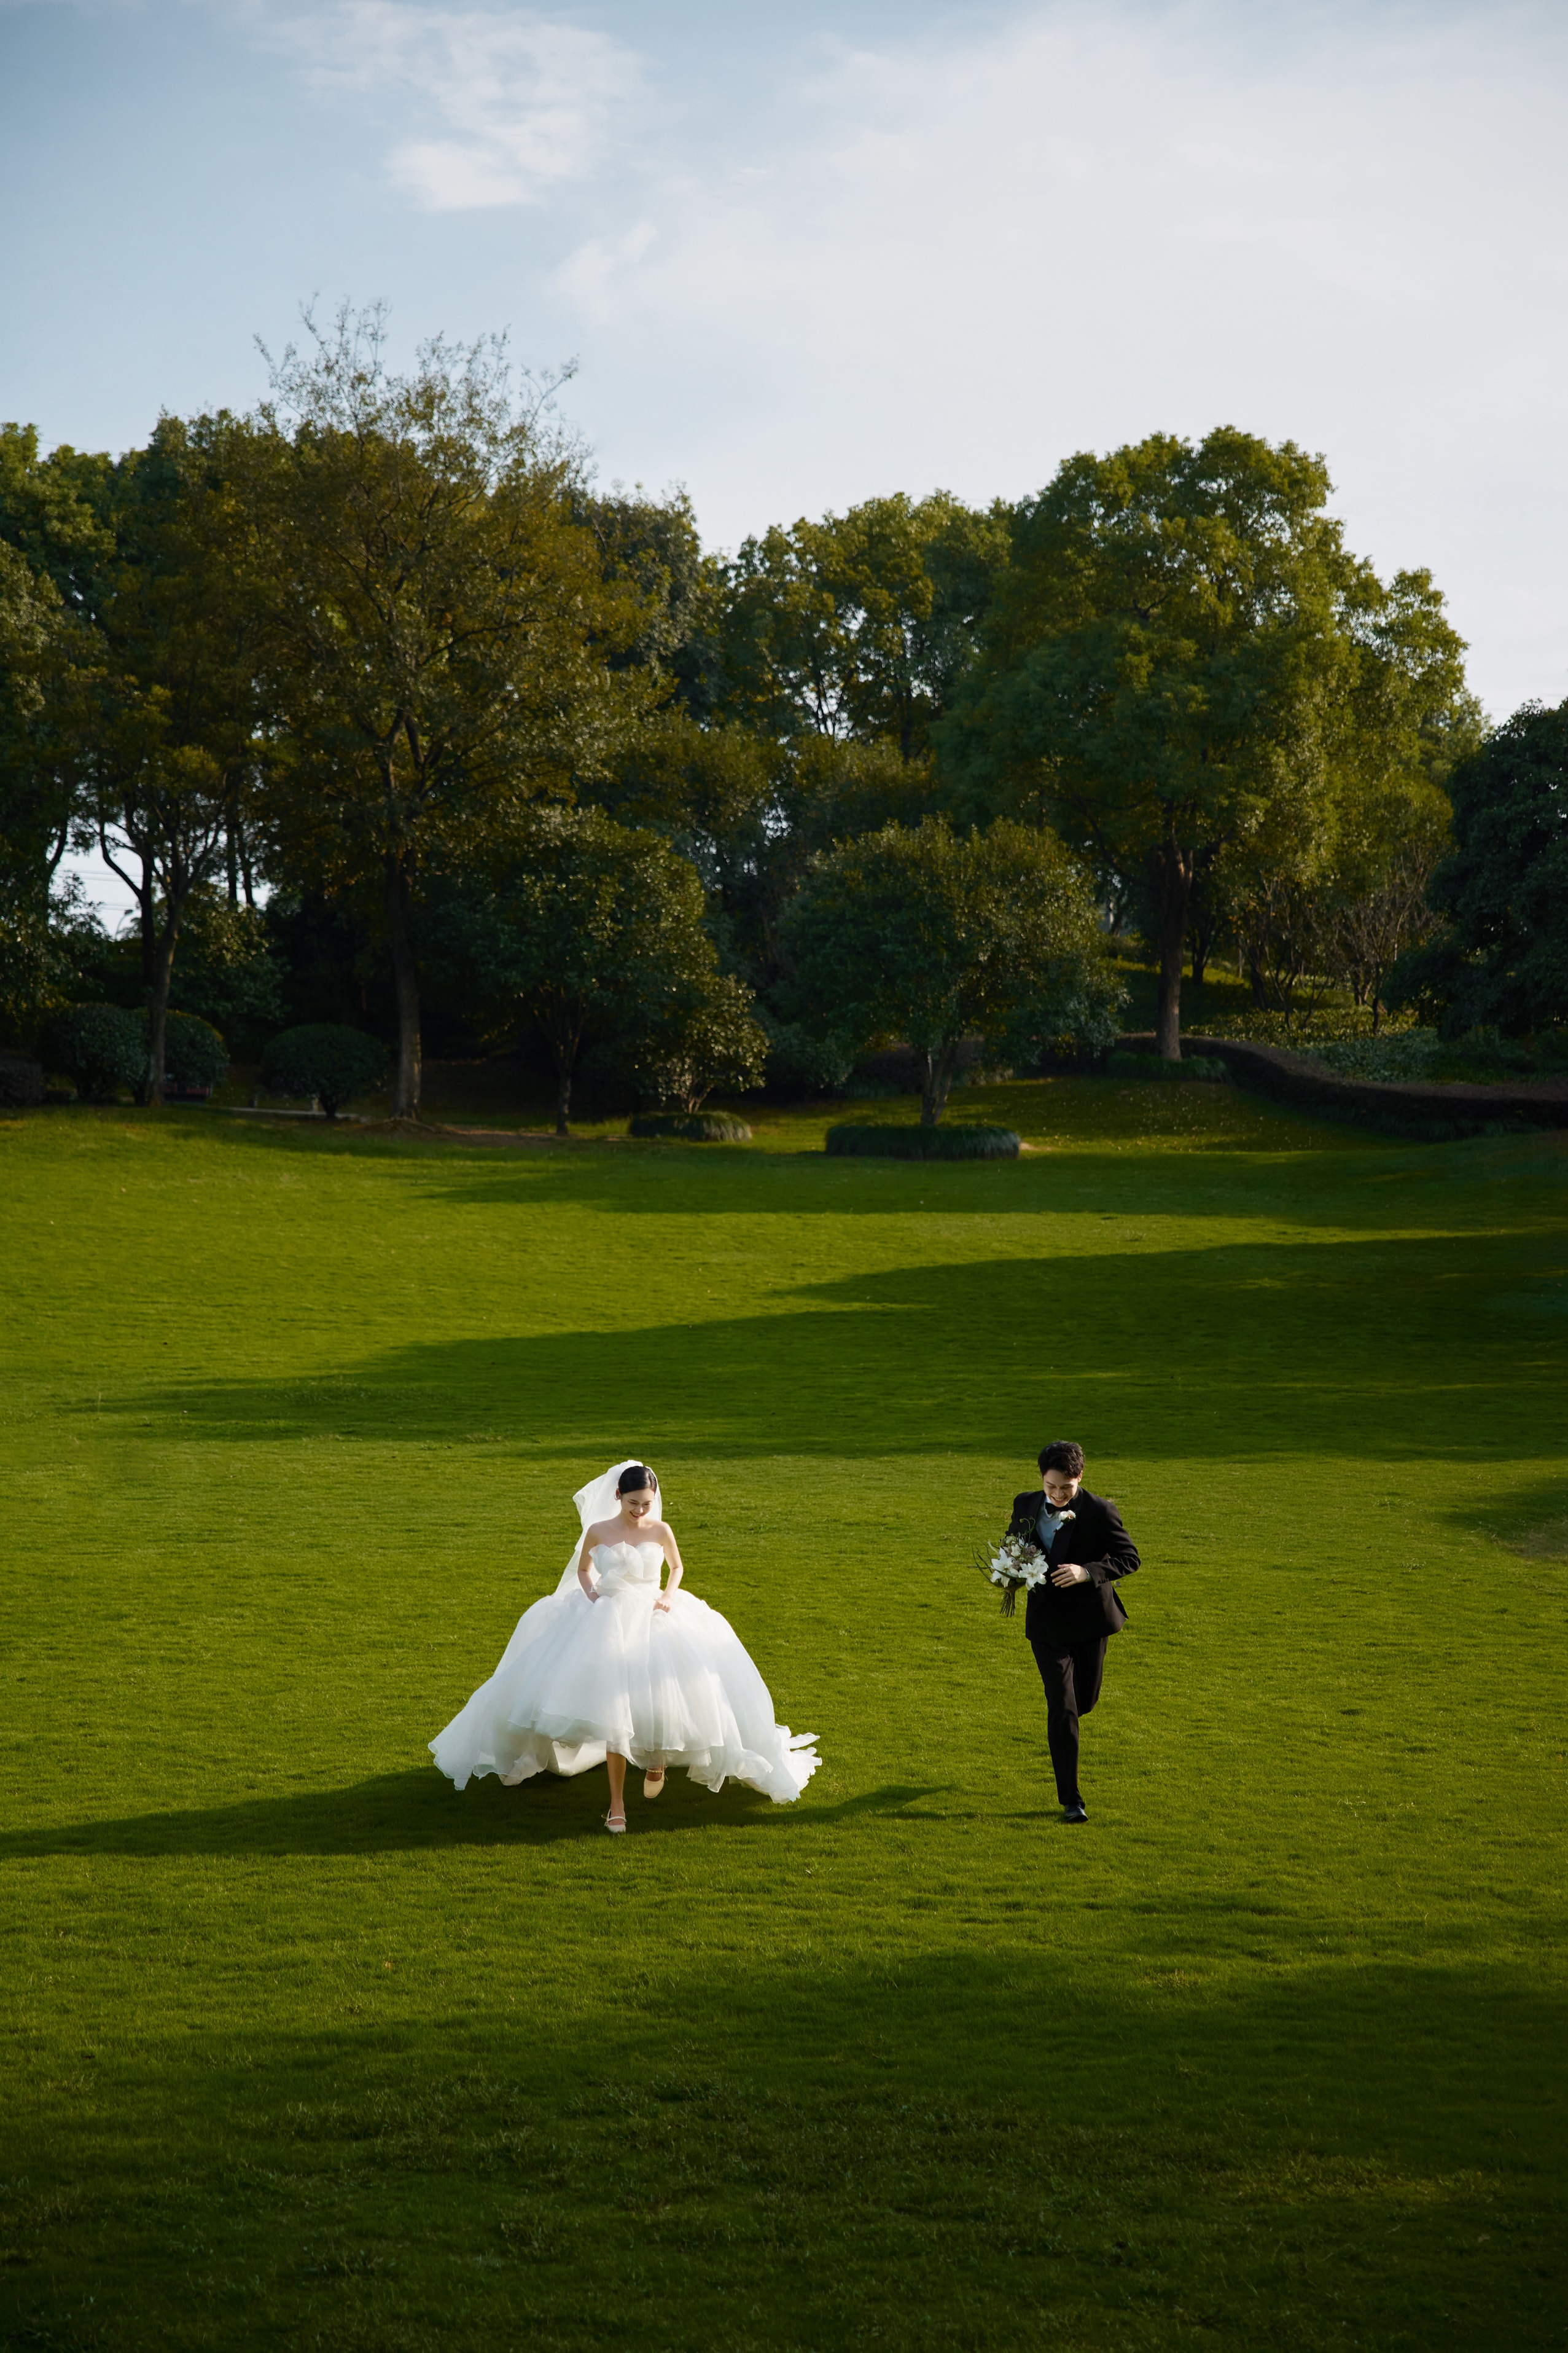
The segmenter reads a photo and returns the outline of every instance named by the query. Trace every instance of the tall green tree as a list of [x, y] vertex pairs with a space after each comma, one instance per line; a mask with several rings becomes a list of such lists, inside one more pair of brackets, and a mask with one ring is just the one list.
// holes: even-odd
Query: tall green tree
[[922, 1124], [939, 1123], [958, 1071], [964, 1040], [973, 1036], [1012, 1059], [1028, 1060], [1046, 1049], [1098, 1050], [1112, 1042], [1120, 993], [1084, 871], [1053, 836], [1005, 819], [963, 837], [938, 819], [911, 828], [891, 826], [837, 849], [819, 862], [789, 913], [788, 933], [795, 961], [797, 1006], [810, 1026], [851, 1037], [858, 1046], [909, 1042], [922, 1070]]
[[1102, 458], [1078, 455], [1016, 517], [1012, 562], [1000, 577], [983, 654], [939, 735], [942, 758], [959, 792], [1050, 824], [1105, 870], [1146, 881], [1159, 963], [1158, 1045], [1167, 1058], [1179, 1057], [1181, 978], [1194, 885], [1209, 868], [1273, 829], [1283, 843], [1310, 836], [1345, 762], [1382, 770], [1403, 758], [1413, 695], [1440, 705], [1463, 695], [1461, 649], [1425, 575], [1404, 575], [1390, 590], [1345, 550], [1322, 459], [1225, 427], [1194, 443], [1160, 435]]
[[742, 983], [723, 973], [705, 923], [704, 889], [695, 869], [654, 831], [620, 825], [595, 807], [541, 807], [526, 822], [517, 862], [491, 885], [468, 878], [439, 908], [440, 946], [488, 1010], [494, 1036], [505, 1038], [531, 1024], [547, 1041], [557, 1072], [557, 1133], [568, 1134], [574, 1087], [584, 1057], [595, 1048], [658, 1105], [694, 1110], [715, 1085], [745, 1086], [761, 1078], [766, 1042]]
[[839, 741], [890, 741], [906, 760], [925, 755], [931, 724], [946, 707], [955, 682], [973, 655], [976, 630], [1010, 551], [1005, 512], [977, 513], [945, 491], [916, 502], [901, 493], [871, 500], [839, 514], [774, 528], [744, 542], [724, 581], [723, 652], [733, 703], [762, 732], [783, 738], [810, 733]]
[[290, 348], [279, 362], [253, 437], [257, 513], [271, 567], [273, 673], [288, 755], [272, 787], [274, 856], [288, 874], [332, 890], [376, 878], [381, 888], [399, 1023], [395, 1110], [412, 1116], [420, 1098], [420, 1007], [414, 912], [422, 877], [433, 868], [502, 859], [530, 803], [589, 788], [664, 690], [657, 666], [618, 659], [633, 651], [647, 625], [646, 597], [605, 561], [600, 543], [574, 512], [578, 470], [536, 386], [519, 386], [500, 344], [426, 345], [407, 375], [389, 368], [383, 312], [344, 312], [300, 354]]
[[1553, 709], [1529, 702], [1491, 733], [1449, 778], [1454, 846], [1433, 874], [1426, 897], [1441, 927], [1432, 941], [1405, 954], [1390, 979], [1391, 999], [1416, 1005], [1456, 1034], [1481, 1023], [1522, 1035], [1568, 1020], [1568, 701]]
[[103, 653], [94, 625], [113, 541], [103, 511], [111, 461], [63, 448], [43, 456], [35, 428], [0, 425], [0, 997], [13, 1029], [68, 986], [80, 949], [90, 947], [79, 899], [57, 891], [57, 876], [67, 849], [82, 834], [90, 702], [88, 688]]
[[240, 490], [245, 438], [234, 419], [222, 416], [192, 421], [163, 417], [147, 446], [116, 469], [110, 505], [118, 554], [97, 627], [107, 655], [96, 684], [89, 798], [102, 856], [134, 895], [149, 1024], [149, 1096], [162, 1099], [167, 1021], [180, 934], [193, 896], [219, 875], [251, 823], [266, 753], [263, 595], [256, 538]]

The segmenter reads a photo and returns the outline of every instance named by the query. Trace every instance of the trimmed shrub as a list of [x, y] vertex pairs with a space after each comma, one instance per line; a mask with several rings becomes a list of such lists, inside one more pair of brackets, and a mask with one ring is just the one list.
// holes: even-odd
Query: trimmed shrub
[[[165, 1082], [174, 1090], [208, 1092], [223, 1083], [228, 1070], [228, 1057], [225, 1041], [216, 1029], [203, 1018], [184, 1013], [169, 1012], [165, 1020]], [[144, 1018], [143, 1039], [149, 1027]]]
[[141, 1016], [120, 1007], [105, 1004], [69, 1006], [55, 1013], [44, 1023], [40, 1038], [40, 1058], [46, 1068], [68, 1076], [84, 1100], [97, 1103], [117, 1103], [121, 1088], [136, 1087], [145, 1070], [145, 1048]]
[[289, 1097], [315, 1097], [329, 1119], [335, 1117], [341, 1105], [380, 1086], [387, 1074], [388, 1050], [379, 1040], [342, 1024], [309, 1024], [283, 1032], [269, 1043], [261, 1064], [261, 1083], [266, 1092]]
[[742, 1143], [752, 1141], [752, 1130], [744, 1121], [728, 1114], [709, 1113], [647, 1114], [631, 1119], [627, 1134], [638, 1138], [669, 1138], [695, 1142]]
[[1185, 1056], [1174, 1062], [1157, 1055], [1118, 1050], [1109, 1055], [1106, 1066], [1110, 1077], [1123, 1080], [1224, 1082], [1229, 1077], [1226, 1063], [1216, 1057]]
[[36, 1107], [44, 1101], [44, 1071], [40, 1064], [24, 1056], [0, 1054], [0, 1107]]
[[873, 1156], [921, 1161], [978, 1159], [1017, 1156], [1021, 1141], [1015, 1132], [992, 1125], [927, 1126], [856, 1124], [837, 1125], [827, 1131], [825, 1150], [835, 1156]]

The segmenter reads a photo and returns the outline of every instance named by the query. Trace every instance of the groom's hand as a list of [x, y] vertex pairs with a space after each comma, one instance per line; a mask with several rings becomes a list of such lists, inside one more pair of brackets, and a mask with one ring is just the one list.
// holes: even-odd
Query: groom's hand
[[1051, 1583], [1059, 1588], [1066, 1588], [1080, 1582], [1089, 1581], [1089, 1572], [1079, 1565], [1059, 1564], [1051, 1570]]

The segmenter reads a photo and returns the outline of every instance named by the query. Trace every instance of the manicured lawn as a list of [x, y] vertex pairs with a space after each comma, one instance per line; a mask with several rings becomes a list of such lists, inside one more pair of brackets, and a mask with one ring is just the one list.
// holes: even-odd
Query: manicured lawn
[[[259, 1128], [217, 1113], [69, 1111], [0, 1120], [5, 1513], [0, 2341], [28, 2348], [317, 2348], [383, 2353], [793, 2348], [1532, 2348], [1563, 2343], [1563, 1693], [1568, 1147], [1561, 1135], [1415, 1148], [1289, 1118], [1226, 1090], [1077, 1080], [973, 1092], [952, 1116], [1005, 1119], [1037, 1147], [1016, 1164], [831, 1162], [815, 1149], [832, 1113], [763, 1116], [752, 1147], [479, 1147]], [[826, 1765], [795, 1809], [677, 1781], [614, 1842], [598, 1829], [604, 1778], [453, 1794], [424, 1751], [567, 1557], [573, 1487], [617, 1455], [644, 1451], [662, 1472], [694, 1588], [732, 1617], [792, 1726], [819, 1733]], [[1087, 1830], [1058, 1823], [1029, 1653], [967, 1564], [1052, 1435], [1079, 1435], [1146, 1554], [1086, 1737]]]

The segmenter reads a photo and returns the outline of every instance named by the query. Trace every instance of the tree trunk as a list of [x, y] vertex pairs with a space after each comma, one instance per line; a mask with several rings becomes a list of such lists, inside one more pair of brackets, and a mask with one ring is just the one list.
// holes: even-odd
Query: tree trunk
[[165, 1077], [166, 1026], [177, 930], [177, 915], [166, 918], [162, 935], [154, 944], [154, 966], [148, 1007], [149, 1031], [147, 1073], [143, 1098], [151, 1105], [163, 1103]]
[[1160, 965], [1154, 1050], [1161, 1058], [1178, 1061], [1181, 1056], [1180, 1028], [1181, 987], [1192, 884], [1192, 865], [1173, 841], [1167, 841], [1161, 851], [1156, 869]]
[[557, 1056], [558, 1072], [558, 1082], [555, 1134], [561, 1137], [568, 1136], [574, 1071], [573, 1067], [574, 1058], [569, 1054], [562, 1053]]
[[420, 1103], [422, 1068], [418, 979], [411, 936], [408, 881], [400, 858], [390, 852], [384, 860], [385, 889], [391, 956], [398, 1020], [398, 1055], [393, 1117], [416, 1119]]
[[946, 1108], [958, 1065], [962, 1041], [956, 1039], [923, 1052], [921, 1114], [921, 1126], [936, 1126]]

